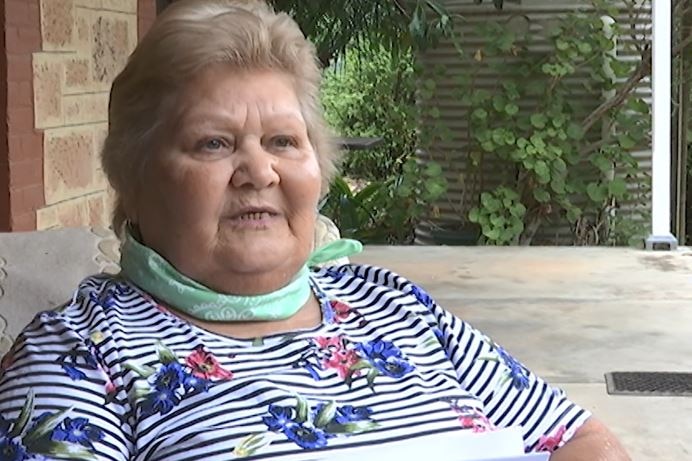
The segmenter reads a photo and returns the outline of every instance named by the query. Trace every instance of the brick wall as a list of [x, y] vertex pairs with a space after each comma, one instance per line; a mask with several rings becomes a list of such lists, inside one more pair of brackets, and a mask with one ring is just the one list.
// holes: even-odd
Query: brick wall
[[32, 53], [40, 49], [39, 4], [38, 0], [4, 0], [4, 27], [6, 74], [5, 100], [3, 106], [6, 112], [5, 121], [6, 150], [2, 159], [7, 170], [6, 182], [2, 182], [3, 189], [0, 194], [7, 194], [9, 214], [3, 218], [4, 230], [34, 230], [36, 225], [36, 209], [44, 205], [43, 179], [42, 134], [34, 129], [34, 123], [32, 89]]
[[7, 120], [7, 126], [0, 125], [0, 230], [30, 230], [69, 226], [102, 225], [108, 222], [110, 204], [106, 181], [100, 167], [98, 156], [107, 128], [107, 108], [110, 85], [136, 44], [139, 31], [145, 31], [154, 20], [156, 13], [154, 0], [0, 0], [4, 44], [0, 58], [0, 120]]

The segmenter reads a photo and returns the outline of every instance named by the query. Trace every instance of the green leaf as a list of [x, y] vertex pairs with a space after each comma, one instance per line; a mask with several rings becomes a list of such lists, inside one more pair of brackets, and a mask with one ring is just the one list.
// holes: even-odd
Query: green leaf
[[141, 377], [145, 378], [149, 377], [155, 373], [155, 369], [151, 367], [147, 366], [141, 366], [133, 362], [126, 362], [123, 364], [123, 368], [127, 369], [132, 371]]
[[492, 241], [496, 241], [499, 239], [501, 230], [497, 228], [490, 228], [488, 229], [484, 229], [483, 231], [483, 235], [485, 235], [488, 239]]
[[564, 51], [568, 49], [569, 47], [569, 42], [566, 41], [562, 39], [558, 38], [556, 41], [556, 48], [561, 51]]
[[547, 164], [542, 160], [540, 160], [535, 163], [534, 170], [538, 178], [540, 183], [547, 184], [550, 180], [550, 170]]
[[563, 194], [565, 191], [565, 183], [562, 177], [553, 177], [550, 184], [553, 191], [558, 194]]
[[606, 196], [605, 188], [601, 185], [597, 183], [588, 183], [586, 190], [587, 194], [592, 201], [596, 203], [601, 203], [605, 200]]
[[71, 407], [57, 412], [45, 418], [28, 433], [24, 436], [22, 440], [25, 446], [27, 447], [33, 443], [45, 438], [53, 431], [72, 410], [73, 408]]
[[376, 368], [372, 367], [369, 371], [366, 377], [366, 381], [367, 381], [369, 387], [372, 388], [374, 387], [374, 381], [379, 374], [379, 372]]
[[576, 207], [573, 207], [568, 209], [566, 214], [567, 220], [571, 222], [575, 222], [580, 218], [582, 214], [582, 210]]
[[536, 113], [530, 116], [531, 124], [536, 128], [541, 129], [545, 128], [546, 125], [548, 120], [545, 114], [540, 113]]
[[533, 190], [533, 195], [536, 200], [541, 203], [545, 203], [549, 202], [551, 197], [549, 192], [546, 190], [542, 188], [537, 188]]
[[316, 416], [314, 422], [315, 427], [320, 428], [324, 427], [331, 422], [334, 418], [336, 414], [338, 408], [336, 402], [332, 401], [322, 407]]
[[27, 396], [24, 404], [17, 419], [8, 434], [7, 434], [9, 438], [19, 437], [23, 434], [26, 427], [33, 413], [34, 409], [34, 392], [30, 389]]
[[633, 149], [636, 145], [636, 141], [629, 135], [625, 133], [622, 133], [618, 135], [618, 142], [621, 147], [626, 150]]
[[562, 158], [558, 158], [553, 161], [553, 167], [554, 171], [560, 174], [564, 174], [567, 170], [567, 166], [565, 162]]
[[308, 419], [309, 406], [306, 399], [300, 395], [296, 395], [296, 399], [297, 401], [295, 409], [296, 411], [296, 423], [305, 423]]
[[333, 423], [329, 425], [325, 428], [326, 432], [333, 434], [355, 434], [370, 431], [375, 429], [379, 427], [379, 424], [373, 421], [356, 421], [343, 424]]
[[90, 461], [98, 459], [94, 453], [88, 448], [75, 443], [71, 443], [46, 439], [39, 440], [25, 445], [31, 453], [41, 455], [53, 459], [61, 459], [83, 461]]
[[510, 211], [511, 215], [522, 220], [525, 215], [527, 210], [525, 206], [521, 203], [517, 203], [512, 207], [511, 206]]
[[255, 433], [243, 438], [234, 448], [232, 452], [233, 456], [241, 458], [251, 456], [257, 453], [261, 449], [271, 443], [271, 439], [267, 433]]
[[482, 108], [478, 108], [473, 111], [472, 116], [472, 117], [481, 120], [486, 120], [488, 115], [486, 110]]
[[504, 110], [506, 105], [505, 98], [500, 95], [495, 95], [493, 98], [493, 107], [496, 111], [500, 112]]
[[518, 106], [512, 102], [508, 103], [510, 104], [505, 105], [505, 114], [509, 115], [510, 117], [517, 114], [519, 111], [519, 106]]
[[442, 174], [442, 167], [436, 162], [431, 162], [426, 165], [425, 171], [426, 175], [431, 176], [438, 176]]
[[162, 364], [178, 363], [178, 359], [174, 353], [160, 341], [156, 341], [156, 348], [159, 359]]
[[495, 215], [490, 218], [490, 220], [491, 224], [496, 227], [504, 227], [506, 223], [506, 219], [502, 216]]
[[484, 208], [491, 213], [497, 212], [501, 207], [501, 202], [495, 198], [492, 194], [488, 193], [482, 193], [481, 196], [481, 202]]
[[435, 107], [434, 107], [430, 109], [429, 114], [432, 119], [439, 119], [441, 115], [439, 108]]
[[579, 41], [578, 46], [579, 51], [583, 54], [589, 54], [593, 51], [592, 47], [589, 43], [585, 42], [580, 42]]
[[627, 185], [624, 179], [619, 177], [615, 177], [609, 184], [608, 187], [610, 194], [614, 196], [615, 198], [619, 199], [623, 198], [627, 191]]
[[478, 208], [474, 206], [469, 212], [468, 218], [470, 222], [474, 223], [478, 223], [480, 220], [480, 212]]

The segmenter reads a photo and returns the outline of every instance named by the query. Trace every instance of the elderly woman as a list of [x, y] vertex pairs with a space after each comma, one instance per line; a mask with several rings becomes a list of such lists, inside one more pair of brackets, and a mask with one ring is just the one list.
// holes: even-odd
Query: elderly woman
[[288, 15], [273, 13], [265, 4], [234, 0], [193, 0], [176, 2], [157, 20], [112, 86], [109, 131], [101, 159], [116, 196], [113, 224], [122, 241], [122, 272], [119, 276], [97, 275], [85, 279], [62, 310], [41, 314], [25, 329], [4, 361], [0, 390], [0, 457], [4, 460], [51, 459], [145, 460], [325, 459], [363, 452], [362, 446], [407, 455], [400, 447], [422, 447], [425, 454], [443, 447], [449, 460], [461, 458], [474, 439], [515, 428], [528, 452], [551, 451], [551, 460], [622, 460], [628, 458], [612, 435], [588, 413], [524, 367], [499, 346], [436, 304], [419, 286], [385, 269], [356, 265], [318, 267], [319, 263], [359, 251], [357, 242], [342, 240], [313, 252], [317, 204], [334, 170], [334, 153], [318, 108], [319, 73], [313, 48]]

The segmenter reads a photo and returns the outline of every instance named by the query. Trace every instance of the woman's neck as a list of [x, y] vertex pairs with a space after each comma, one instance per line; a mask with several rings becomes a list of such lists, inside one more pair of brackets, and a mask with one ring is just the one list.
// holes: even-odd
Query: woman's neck
[[289, 318], [280, 320], [229, 322], [213, 322], [197, 319], [190, 316], [172, 306], [163, 303], [159, 303], [168, 309], [170, 313], [182, 319], [187, 322], [211, 332], [219, 335], [242, 339], [250, 339], [261, 338], [282, 333], [286, 333], [297, 330], [317, 327], [322, 321], [322, 313], [318, 299], [312, 293], [307, 302], [300, 308], [296, 314]]

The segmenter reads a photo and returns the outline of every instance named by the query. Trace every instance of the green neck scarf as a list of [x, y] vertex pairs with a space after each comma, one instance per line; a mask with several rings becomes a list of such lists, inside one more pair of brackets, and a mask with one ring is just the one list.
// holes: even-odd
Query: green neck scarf
[[143, 290], [190, 316], [200, 320], [219, 322], [280, 320], [293, 316], [308, 300], [311, 292], [309, 266], [315, 265], [351, 255], [362, 251], [362, 244], [356, 240], [342, 239], [330, 243], [314, 251], [309, 257], [307, 262], [298, 272], [289, 284], [273, 292], [261, 295], [249, 296], [240, 296], [217, 293], [180, 273], [158, 253], [137, 241], [127, 230], [121, 249], [121, 268], [124, 275]]

